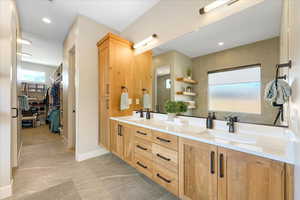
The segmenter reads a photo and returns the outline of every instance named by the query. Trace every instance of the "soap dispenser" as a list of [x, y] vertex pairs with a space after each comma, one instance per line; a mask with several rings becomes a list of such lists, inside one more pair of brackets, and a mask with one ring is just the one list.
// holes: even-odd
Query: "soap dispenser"
[[213, 117], [211, 113], [208, 113], [208, 117], [206, 119], [206, 128], [209, 129], [213, 129]]

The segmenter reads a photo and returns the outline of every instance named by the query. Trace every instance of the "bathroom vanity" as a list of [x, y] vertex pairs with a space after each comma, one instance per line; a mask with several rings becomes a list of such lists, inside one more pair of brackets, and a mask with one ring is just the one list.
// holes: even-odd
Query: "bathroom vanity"
[[[150, 120], [142, 119], [135, 116], [121, 117], [111, 117], [111, 152], [169, 191], [182, 199], [197, 200], [201, 199], [210, 200], [242, 200], [293, 200], [293, 156], [291, 152], [293, 145], [292, 140], [284, 135], [289, 133], [268, 135], [267, 132], [275, 128], [263, 127], [264, 133], [258, 134], [260, 126], [255, 125], [246, 133], [241, 126], [237, 134], [229, 134], [225, 129], [215, 130], [207, 130], [201, 124], [204, 120], [199, 118], [192, 122], [182, 116], [181, 122], [169, 122], [164, 115], [157, 114]], [[222, 122], [218, 122], [218, 127], [222, 127]], [[279, 133], [285, 129], [278, 128]]]

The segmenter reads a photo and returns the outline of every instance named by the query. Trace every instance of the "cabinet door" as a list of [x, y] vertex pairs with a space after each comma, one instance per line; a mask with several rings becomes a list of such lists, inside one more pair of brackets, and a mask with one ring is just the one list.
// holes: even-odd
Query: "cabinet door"
[[121, 126], [118, 122], [111, 120], [111, 137], [110, 146], [111, 152], [118, 156], [119, 157], [123, 159], [123, 155], [124, 151], [123, 147], [124, 147], [123, 141], [122, 124]]
[[179, 175], [180, 187], [179, 185], [180, 198], [186, 200], [217, 200], [217, 168], [216, 164], [217, 154], [217, 147], [212, 145], [202, 143], [186, 139], [180, 138], [179, 141], [179, 152], [180, 156], [179, 171]]
[[98, 49], [99, 53], [99, 141], [100, 145], [107, 149], [109, 149], [110, 143], [109, 145], [110, 140], [109, 135], [110, 137], [109, 130], [109, 126], [110, 104], [110, 99], [109, 95], [110, 95], [109, 74], [109, 55], [108, 42], [104, 42]]
[[124, 160], [131, 165], [134, 166], [134, 152], [135, 148], [134, 144], [135, 144], [134, 138], [133, 127], [129, 125], [123, 125], [122, 128], [122, 132], [124, 139]]
[[219, 200], [284, 200], [284, 163], [279, 162], [236, 151], [220, 148], [218, 148], [219, 153], [218, 157], [219, 165], [218, 173], [219, 172], [218, 184], [218, 188]]

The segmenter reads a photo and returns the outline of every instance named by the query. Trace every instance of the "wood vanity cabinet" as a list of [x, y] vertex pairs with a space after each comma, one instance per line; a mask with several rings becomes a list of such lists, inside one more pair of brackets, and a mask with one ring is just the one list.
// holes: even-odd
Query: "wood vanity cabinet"
[[206, 144], [191, 140], [179, 138], [179, 149], [180, 156], [179, 167], [179, 193], [180, 197], [184, 200], [218, 200], [218, 194], [217, 181], [218, 177], [217, 154], [217, 147], [213, 145]]
[[243, 199], [248, 200], [285, 200], [285, 164], [281, 162], [276, 161], [248, 154], [219, 147], [218, 150], [219, 174], [218, 179], [218, 200], [239, 200]]
[[[109, 150], [110, 144], [110, 137], [109, 118], [111, 117], [131, 115], [134, 109], [140, 109], [140, 102], [136, 101], [136, 99], [141, 99], [143, 93], [142, 89], [144, 88], [151, 93], [152, 89], [152, 50], [136, 56], [132, 47], [133, 43], [112, 33], [109, 33], [97, 43], [99, 63], [99, 138], [99, 144], [103, 147]], [[130, 98], [132, 102], [129, 109], [122, 111], [120, 109], [120, 97], [122, 90], [122, 86], [126, 87]]]
[[128, 164], [133, 165], [134, 159], [134, 140], [133, 127], [129, 125], [121, 123], [112, 120], [110, 121], [111, 125], [111, 138], [111, 144], [110, 148], [112, 153], [113, 153], [128, 163]]
[[248, 154], [190, 140], [186, 139], [180, 138], [179, 144], [180, 160], [179, 165], [180, 185], [179, 190], [181, 199], [186, 200], [292, 200], [291, 190], [290, 186], [292, 186], [288, 173], [290, 166], [284, 163]]

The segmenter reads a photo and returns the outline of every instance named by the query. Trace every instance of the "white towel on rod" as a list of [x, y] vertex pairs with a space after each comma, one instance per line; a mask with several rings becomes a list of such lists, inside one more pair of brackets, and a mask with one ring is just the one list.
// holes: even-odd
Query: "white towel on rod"
[[121, 93], [120, 104], [120, 109], [121, 111], [129, 109], [129, 101], [128, 94], [127, 92], [123, 92]]
[[143, 108], [146, 109], [151, 109], [152, 105], [151, 104], [151, 97], [148, 93], [144, 93], [143, 98]]

